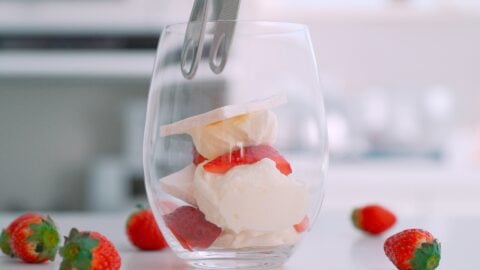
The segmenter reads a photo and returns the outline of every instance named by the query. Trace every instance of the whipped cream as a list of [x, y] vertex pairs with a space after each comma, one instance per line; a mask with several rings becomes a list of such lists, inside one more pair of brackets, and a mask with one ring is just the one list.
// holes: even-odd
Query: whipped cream
[[194, 179], [194, 197], [199, 208], [205, 215], [206, 219], [218, 226], [236, 233], [250, 230], [258, 232], [271, 232], [287, 230], [302, 220], [307, 212], [309, 196], [305, 187], [291, 176], [286, 176], [279, 172], [274, 161], [266, 158], [250, 165], [240, 165], [231, 169], [225, 174], [216, 174], [205, 171], [202, 163], [196, 168]]
[[277, 134], [277, 118], [275, 114], [268, 110], [264, 110], [234, 117], [197, 128], [192, 129], [188, 131], [198, 152], [208, 159], [213, 159], [225, 153], [229, 152], [236, 147], [243, 147], [264, 144], [271, 144], [275, 141]]
[[213, 244], [214, 247], [236, 249], [250, 247], [266, 247], [286, 245], [290, 245], [296, 243], [301, 236], [292, 228], [287, 229], [282, 231], [270, 232], [260, 232], [251, 230], [243, 231], [239, 233], [234, 232], [229, 230], [224, 230], [220, 236], [216, 240]]

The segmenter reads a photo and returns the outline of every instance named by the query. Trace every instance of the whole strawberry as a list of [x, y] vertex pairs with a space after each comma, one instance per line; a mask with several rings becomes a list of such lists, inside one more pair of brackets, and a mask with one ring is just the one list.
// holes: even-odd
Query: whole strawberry
[[28, 263], [41, 263], [54, 260], [60, 240], [60, 236], [56, 227], [53, 221], [50, 217], [38, 216], [30, 216], [29, 218], [25, 218], [17, 224], [10, 237], [11, 237], [10, 241], [13, 253], [20, 259]]
[[114, 245], [104, 236], [96, 232], [79, 232], [77, 229], [73, 228], [70, 232], [69, 236], [65, 238], [64, 246], [60, 248], [60, 255], [64, 258], [60, 266], [60, 270], [116, 270], [120, 269], [121, 263], [121, 259], [119, 254]]
[[438, 267], [441, 256], [441, 250], [440, 243], [429, 232], [419, 229], [408, 229], [389, 237], [384, 244], [384, 249], [385, 253], [388, 257], [399, 270], [432, 270]]
[[150, 209], [141, 209], [134, 213], [128, 218], [126, 226], [126, 232], [129, 239], [132, 244], [140, 249], [145, 250], [160, 250], [169, 247], [165, 240], [160, 230], [157, 225], [152, 212]]
[[379, 205], [373, 204], [375, 205], [369, 205], [359, 208], [354, 209], [352, 213], [352, 220], [355, 227], [367, 233], [374, 235], [380, 234], [392, 227], [396, 222], [396, 217], [392, 212], [385, 208]]
[[8, 255], [9, 256], [14, 257], [14, 256], [11, 245], [11, 235], [12, 233], [15, 229], [22, 221], [30, 219], [34, 219], [38, 217], [41, 217], [41, 215], [34, 213], [27, 213], [18, 217], [10, 223], [10, 224], [6, 229], [2, 230], [2, 232], [0, 236], [0, 248], [4, 254]]

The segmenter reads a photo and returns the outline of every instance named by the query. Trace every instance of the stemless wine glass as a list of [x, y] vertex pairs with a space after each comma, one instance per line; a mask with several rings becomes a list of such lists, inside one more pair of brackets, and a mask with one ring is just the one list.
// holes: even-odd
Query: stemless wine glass
[[[270, 22], [212, 21], [205, 25], [205, 41], [194, 78], [187, 78], [181, 73], [182, 51], [187, 24], [175, 24], [166, 26], [160, 39], [149, 93], [144, 143], [144, 165], [147, 193], [157, 223], [174, 253], [195, 267], [211, 269], [269, 268], [281, 265], [289, 258], [295, 247], [311, 228], [322, 204], [328, 155], [325, 115], [315, 59], [307, 26], [298, 24]], [[226, 65], [220, 74], [213, 72], [209, 62], [211, 46], [216, 27], [235, 23], [235, 33], [230, 43]]]

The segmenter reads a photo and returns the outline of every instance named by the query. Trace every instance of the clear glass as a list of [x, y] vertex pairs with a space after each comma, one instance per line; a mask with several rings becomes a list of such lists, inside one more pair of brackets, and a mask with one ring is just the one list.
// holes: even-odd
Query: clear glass
[[213, 73], [209, 64], [209, 51], [215, 29], [222, 24], [232, 24], [232, 21], [213, 21], [206, 24], [205, 43], [197, 72], [193, 79], [186, 79], [182, 74], [180, 66], [181, 52], [187, 24], [176, 24], [165, 27], [159, 43], [149, 94], [144, 142], [144, 164], [147, 194], [157, 222], [174, 253], [194, 267], [212, 269], [268, 268], [280, 266], [290, 257], [295, 247], [308, 232], [316, 219], [323, 200], [325, 175], [328, 162], [328, 153], [325, 114], [317, 68], [307, 27], [300, 24], [264, 22], [235, 22], [235, 34], [229, 50], [226, 66], [220, 74]]

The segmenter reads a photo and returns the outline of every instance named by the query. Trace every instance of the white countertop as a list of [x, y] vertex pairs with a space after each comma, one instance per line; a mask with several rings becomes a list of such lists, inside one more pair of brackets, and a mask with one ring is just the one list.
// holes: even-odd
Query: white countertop
[[[370, 237], [362, 234], [352, 228], [349, 218], [349, 209], [337, 210], [333, 211], [327, 209], [320, 214], [319, 219], [293, 256], [281, 270], [316, 270], [321, 269], [344, 270], [394, 270], [393, 266], [383, 254], [383, 243], [387, 236], [404, 228], [417, 226], [431, 231], [442, 243], [442, 260], [439, 269], [471, 269], [476, 264], [477, 244], [480, 240], [480, 235], [477, 230], [480, 226], [480, 216], [449, 215], [445, 216], [435, 214], [423, 216], [407, 215], [400, 216], [399, 221], [392, 230], [379, 237]], [[66, 234], [71, 226], [75, 226], [82, 230], [96, 230], [104, 234], [113, 241], [121, 254], [122, 260], [122, 269], [163, 270], [174, 270], [189, 269], [185, 264], [169, 251], [153, 252], [142, 252], [137, 250], [130, 245], [124, 233], [124, 223], [128, 214], [58, 213], [51, 214], [59, 226], [62, 233]], [[7, 270], [35, 269], [39, 270], [58, 269], [60, 261], [58, 256], [56, 262], [39, 265], [31, 265], [20, 263], [5, 256], [0, 256], [0, 269]], [[16, 215], [0, 213], [0, 226], [4, 227]]]

